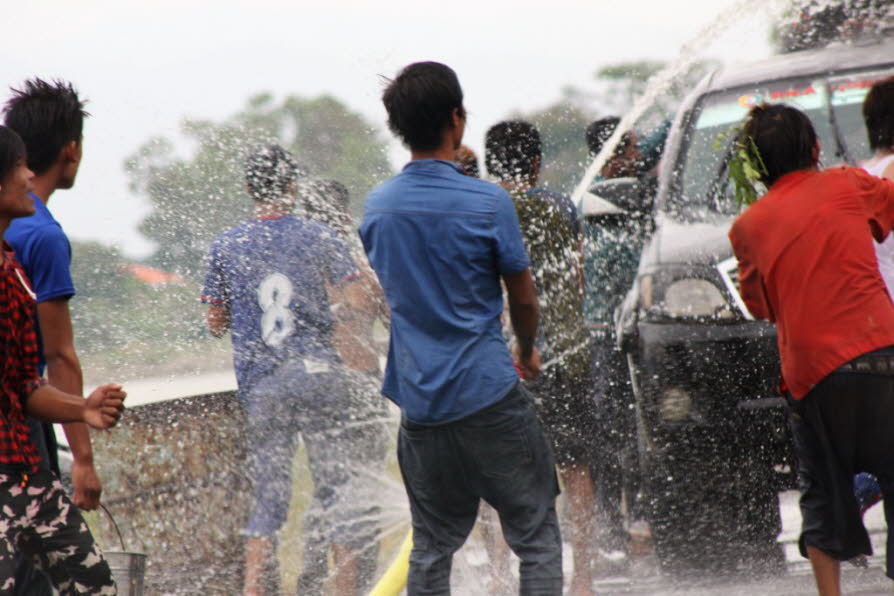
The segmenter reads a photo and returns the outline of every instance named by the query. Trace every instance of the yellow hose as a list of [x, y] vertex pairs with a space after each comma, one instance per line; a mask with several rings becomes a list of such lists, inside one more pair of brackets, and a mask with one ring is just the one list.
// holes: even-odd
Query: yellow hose
[[412, 533], [412, 528], [407, 534], [397, 555], [382, 577], [370, 593], [369, 596], [398, 596], [402, 590], [406, 587], [409, 569], [409, 559], [413, 544]]

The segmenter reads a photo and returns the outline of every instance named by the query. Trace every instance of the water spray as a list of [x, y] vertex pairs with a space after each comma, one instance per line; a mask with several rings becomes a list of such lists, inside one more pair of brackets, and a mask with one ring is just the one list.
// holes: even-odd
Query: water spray
[[583, 196], [615, 150], [624, 135], [645, 113], [654, 102], [656, 97], [667, 91], [677, 77], [683, 74], [692, 67], [702, 50], [707, 44], [716, 40], [722, 33], [739, 20], [741, 14], [756, 12], [780, 3], [776, 0], [738, 0], [728, 8], [724, 10], [710, 23], [698, 31], [681, 49], [676, 60], [657, 72], [648, 80], [645, 90], [630, 109], [623, 117], [601, 150], [588, 167], [572, 195], [572, 202], [578, 206]]

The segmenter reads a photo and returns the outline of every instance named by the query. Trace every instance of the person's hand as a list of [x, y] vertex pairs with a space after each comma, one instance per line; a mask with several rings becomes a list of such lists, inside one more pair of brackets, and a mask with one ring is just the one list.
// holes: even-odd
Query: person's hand
[[515, 359], [521, 369], [522, 378], [525, 380], [534, 380], [539, 376], [541, 369], [541, 365], [540, 354], [536, 347], [532, 348], [530, 353], [526, 358], [522, 353], [517, 343], [513, 350]]
[[102, 486], [92, 461], [86, 462], [75, 459], [72, 464], [71, 473], [73, 488], [73, 496], [72, 501], [80, 510], [91, 511], [97, 509], [100, 503], [100, 498], [102, 490]]
[[126, 396], [121, 385], [107, 384], [97, 388], [86, 398], [84, 417], [84, 422], [97, 429], [107, 429], [113, 427], [118, 421], [124, 408], [123, 402]]

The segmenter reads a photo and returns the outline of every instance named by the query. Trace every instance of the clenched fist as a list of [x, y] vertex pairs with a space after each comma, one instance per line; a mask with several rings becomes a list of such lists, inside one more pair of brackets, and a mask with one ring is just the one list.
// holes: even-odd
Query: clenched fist
[[106, 384], [95, 389], [87, 398], [85, 403], [84, 420], [90, 426], [99, 429], [107, 429], [115, 426], [120, 418], [124, 407], [123, 403], [126, 394], [121, 385], [113, 384]]

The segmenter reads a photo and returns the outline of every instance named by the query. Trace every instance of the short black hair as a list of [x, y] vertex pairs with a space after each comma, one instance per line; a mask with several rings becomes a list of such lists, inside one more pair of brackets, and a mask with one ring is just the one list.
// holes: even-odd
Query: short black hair
[[872, 86], [863, 103], [863, 116], [867, 130], [870, 148], [874, 151], [878, 149], [894, 149], [894, 76], [878, 81]]
[[350, 195], [348, 189], [341, 183], [335, 180], [319, 179], [314, 179], [302, 184], [302, 203], [308, 215], [313, 219], [328, 223], [338, 215], [347, 213], [350, 201]]
[[462, 117], [466, 116], [463, 104], [463, 93], [455, 72], [446, 65], [435, 62], [418, 62], [406, 66], [388, 85], [383, 93], [382, 99], [388, 115], [388, 128], [412, 150], [426, 151], [437, 148], [441, 143], [443, 133], [450, 123], [453, 112], [458, 109]]
[[455, 163], [461, 167], [463, 171], [463, 173], [471, 177], [480, 178], [480, 169], [477, 156], [473, 150], [466, 145], [461, 145], [457, 150], [455, 154]]
[[36, 174], [40, 175], [49, 169], [56, 160], [64, 146], [73, 141], [80, 142], [82, 138], [84, 118], [90, 115], [84, 109], [86, 101], [79, 98], [78, 93], [71, 83], [59, 80], [48, 82], [36, 77], [25, 81], [20, 89], [11, 88], [12, 96], [4, 106], [5, 124], [20, 135], [27, 150], [28, 167]]
[[802, 111], [784, 104], [770, 104], [762, 103], [755, 106], [750, 110], [740, 137], [741, 141], [749, 145], [752, 140], [767, 171], [761, 175], [761, 181], [769, 188], [774, 182], [787, 173], [816, 166], [817, 161], [814, 155], [817, 139], [815, 130], [810, 120]]
[[502, 180], [527, 178], [535, 173], [535, 164], [542, 155], [542, 147], [540, 133], [533, 124], [523, 120], [509, 120], [500, 122], [494, 125], [487, 131], [485, 141], [485, 163], [488, 173]]
[[13, 130], [6, 126], [0, 126], [0, 181], [4, 180], [13, 170], [17, 162], [26, 156], [26, 149], [23, 141], [19, 135]]
[[600, 152], [604, 144], [612, 135], [620, 122], [620, 118], [614, 116], [610, 116], [592, 122], [587, 128], [585, 134], [586, 143], [590, 153], [595, 156]]
[[250, 196], [255, 200], [261, 202], [274, 202], [282, 198], [290, 190], [290, 185], [296, 181], [299, 175], [298, 165], [293, 156], [278, 144], [268, 144], [257, 148], [250, 152], [246, 160], [245, 167], [246, 182]]

